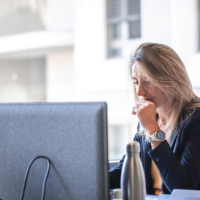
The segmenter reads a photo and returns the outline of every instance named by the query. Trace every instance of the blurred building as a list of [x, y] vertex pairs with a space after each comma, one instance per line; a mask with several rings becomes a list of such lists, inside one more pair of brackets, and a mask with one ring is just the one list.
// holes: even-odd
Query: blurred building
[[73, 101], [74, 99], [74, 43], [74, 1], [66, 0], [8, 0], [6, 1], [0, 1], [0, 68], [2, 73], [0, 73], [0, 102], [27, 101]]
[[0, 6], [0, 102], [47, 101], [106, 101], [108, 105], [109, 135], [109, 157], [113, 159], [121, 157], [125, 151], [125, 144], [132, 139], [136, 131], [137, 119], [131, 115], [131, 109], [134, 104], [132, 96], [132, 84], [129, 78], [127, 69], [130, 53], [140, 44], [144, 42], [154, 42], [166, 44], [174, 49], [180, 56], [186, 66], [192, 83], [197, 94], [200, 94], [200, 80], [198, 76], [200, 69], [200, 4], [198, 0], [84, 0], [1, 0]]

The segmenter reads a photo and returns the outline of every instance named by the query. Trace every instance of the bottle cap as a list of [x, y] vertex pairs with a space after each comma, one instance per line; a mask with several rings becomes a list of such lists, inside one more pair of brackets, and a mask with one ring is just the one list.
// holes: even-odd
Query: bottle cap
[[137, 142], [131, 142], [129, 143], [128, 143], [126, 147], [126, 151], [132, 153], [136, 153], [140, 152], [140, 144]]

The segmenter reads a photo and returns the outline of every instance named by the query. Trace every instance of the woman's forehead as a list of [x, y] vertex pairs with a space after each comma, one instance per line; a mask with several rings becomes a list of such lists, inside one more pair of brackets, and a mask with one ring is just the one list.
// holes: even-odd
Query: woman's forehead
[[139, 69], [141, 69], [143, 65], [141, 65], [143, 64], [137, 61], [134, 61], [133, 65], [132, 66], [132, 72], [133, 70], [136, 71], [142, 71]]
[[142, 64], [136, 61], [132, 66], [132, 79], [136, 79], [149, 80], [148, 75], [147, 77], [145, 73], [144, 75], [144, 73], [141, 69], [140, 67]]
[[132, 66], [132, 77], [140, 76], [144, 76], [143, 75], [140, 69], [140, 64], [138, 62], [134, 62], [134, 64]]

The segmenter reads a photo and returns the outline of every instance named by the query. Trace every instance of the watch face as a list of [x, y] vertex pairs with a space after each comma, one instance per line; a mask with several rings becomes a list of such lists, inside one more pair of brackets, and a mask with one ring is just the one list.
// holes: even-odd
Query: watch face
[[160, 140], [164, 140], [165, 138], [165, 133], [162, 131], [160, 129], [157, 133], [157, 138]]

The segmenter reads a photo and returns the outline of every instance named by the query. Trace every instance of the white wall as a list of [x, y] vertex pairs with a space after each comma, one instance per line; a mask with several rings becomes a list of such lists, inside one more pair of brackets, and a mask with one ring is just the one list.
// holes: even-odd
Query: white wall
[[198, 50], [198, 42], [199, 44], [198, 37], [198, 13], [197, 0], [175, 0], [177, 1], [172, 1], [172, 13], [171, 17], [172, 23], [172, 46], [177, 52], [180, 56], [184, 63], [188, 72], [189, 76], [195, 91], [199, 96], [200, 94], [200, 81], [199, 77], [200, 71], [200, 54]]
[[[65, 45], [65, 49], [60, 49], [56, 51], [52, 51], [46, 55], [47, 61], [47, 75], [46, 79], [47, 83], [47, 101], [75, 101], [75, 83], [74, 60], [74, 54], [73, 41], [67, 45]], [[64, 33], [66, 37], [65, 38], [65, 43], [69, 38], [66, 36], [69, 35], [73, 36], [70, 39], [73, 40], [74, 31], [75, 5], [75, 0], [47, 0], [46, 3], [46, 27], [48, 31], [59, 31]]]
[[73, 49], [63, 51], [59, 52], [48, 53], [50, 54], [46, 57], [47, 61], [46, 64], [47, 70], [46, 68], [47, 73], [46, 76], [47, 94], [46, 99], [47, 97], [47, 101], [52, 102], [68, 102], [73, 101], [75, 100], [74, 93], [75, 90], [74, 85], [75, 87], [74, 78], [74, 64]]
[[142, 12], [142, 16], [143, 38], [142, 38], [144, 42], [151, 42], [162, 43], [167, 45], [171, 45], [171, 23], [170, 19], [171, 11], [171, 1], [174, 1], [172, 0], [142, 0], [141, 2]]
[[74, 23], [75, 5], [75, 0], [49, 0], [47, 1], [46, 2], [46, 18], [46, 28], [49, 30], [69, 30], [73, 31], [74, 29]]
[[195, 0], [177, 0], [171, 2], [171, 11], [172, 9], [171, 16], [171, 22], [172, 26], [171, 28], [172, 46], [174, 49], [179, 55], [185, 64], [188, 70], [189, 68], [188, 64], [193, 57], [197, 52], [198, 43], [198, 39], [197, 35], [198, 31], [197, 10], [197, 1]]

